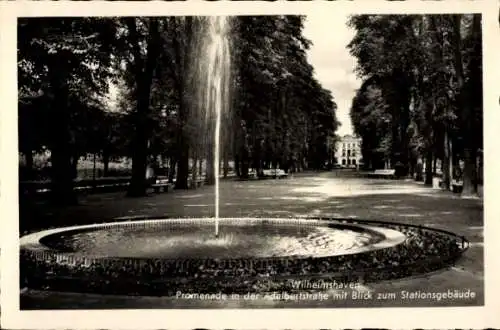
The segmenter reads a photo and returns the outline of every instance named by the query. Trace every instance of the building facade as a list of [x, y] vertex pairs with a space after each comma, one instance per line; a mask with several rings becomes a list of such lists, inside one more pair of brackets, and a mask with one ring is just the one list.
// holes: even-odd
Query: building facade
[[336, 164], [342, 166], [342, 167], [357, 168], [359, 167], [362, 160], [361, 151], [361, 138], [353, 135], [345, 135], [337, 141], [335, 152], [335, 156]]

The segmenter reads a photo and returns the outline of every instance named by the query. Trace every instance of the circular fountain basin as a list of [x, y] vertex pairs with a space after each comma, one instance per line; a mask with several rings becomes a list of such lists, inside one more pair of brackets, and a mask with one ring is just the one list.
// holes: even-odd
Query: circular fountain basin
[[215, 219], [204, 219], [171, 219], [132, 221], [52, 229], [21, 237], [21, 248], [32, 250], [46, 250], [66, 254], [86, 255], [91, 257], [175, 259], [184, 258], [213, 258], [217, 259], [240, 258], [297, 257], [319, 257], [358, 253], [393, 246], [401, 243], [407, 238], [404, 234], [392, 229], [355, 224], [345, 224], [341, 222], [306, 219], [219, 219], [219, 236], [215, 237]]
[[215, 237], [215, 218], [198, 218], [194, 219], [162, 219], [118, 222], [51, 229], [21, 237], [21, 273], [22, 285], [41, 290], [134, 295], [172, 295], [179, 290], [187, 292], [212, 292], [243, 293], [276, 290], [291, 290], [287, 279], [308, 276], [326, 278], [347, 282], [385, 280], [426, 273], [442, 268], [457, 259], [467, 248], [465, 239], [448, 232], [417, 226], [369, 221], [300, 218], [296, 219], [256, 218], [226, 218], [218, 220], [219, 236]]

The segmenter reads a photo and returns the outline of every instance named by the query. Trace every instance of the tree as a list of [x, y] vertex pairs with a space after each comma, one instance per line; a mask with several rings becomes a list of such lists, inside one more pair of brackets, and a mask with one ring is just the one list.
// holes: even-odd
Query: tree
[[399, 175], [406, 175], [409, 167], [408, 140], [407, 131], [409, 124], [409, 120], [411, 97], [411, 88], [414, 80], [412, 63], [412, 59], [417, 58], [418, 47], [415, 46], [415, 40], [413, 32], [413, 15], [367, 15], [365, 16], [353, 16], [348, 24], [358, 31], [348, 47], [352, 55], [358, 58], [358, 73], [361, 77], [366, 78], [377, 76], [382, 86], [382, 92], [391, 112], [392, 120], [392, 148], [391, 152], [392, 164], [402, 163], [403, 167], [399, 171]]
[[51, 100], [45, 95], [31, 95], [19, 94], [18, 113], [18, 127], [19, 137], [18, 144], [19, 150], [25, 157], [26, 162], [25, 166], [25, 170], [20, 172], [20, 178], [30, 180], [34, 179], [33, 162], [34, 164], [33, 154], [42, 151], [49, 144], [48, 137], [49, 131], [46, 129], [49, 125], [49, 109], [48, 105]]
[[242, 129], [234, 128], [239, 134], [235, 140], [235, 153], [237, 172], [242, 176], [246, 176], [250, 165], [256, 168], [258, 173], [262, 174], [262, 168], [279, 167], [294, 169], [305, 166], [305, 162], [310, 163], [312, 167], [321, 168], [328, 159], [328, 137], [333, 136], [338, 124], [335, 115], [336, 105], [330, 92], [324, 90], [313, 76], [313, 70], [307, 59], [306, 52], [311, 43], [302, 36], [303, 16], [263, 16], [261, 17], [238, 17], [235, 30], [237, 40], [234, 60], [239, 70], [235, 73], [238, 99], [235, 123], [242, 124]]
[[383, 97], [381, 88], [378, 83], [377, 79], [373, 78], [365, 81], [357, 92], [352, 104], [350, 114], [355, 133], [362, 138], [361, 152], [366, 167], [370, 169], [384, 167], [391, 154], [391, 147], [389, 142], [391, 138], [391, 128], [392, 116]]
[[[453, 27], [453, 32], [451, 41], [453, 51], [457, 93], [457, 104], [460, 109], [461, 125], [461, 129], [463, 136], [463, 154], [464, 164], [462, 197], [469, 197], [477, 194], [477, 186], [476, 163], [478, 144], [478, 139], [474, 137], [478, 132], [474, 129], [478, 126], [477, 116], [474, 112], [481, 112], [481, 101], [474, 100], [482, 95], [482, 89], [477, 85], [481, 85], [481, 25], [480, 16], [475, 14], [472, 18], [472, 24], [470, 24], [470, 49], [464, 49], [462, 34], [464, 16], [458, 14], [450, 17], [451, 23]], [[466, 77], [466, 72], [464, 56], [470, 56], [468, 67], [470, 76]]]
[[[390, 110], [392, 133], [391, 152], [394, 158], [405, 160], [411, 169], [416, 158], [424, 156], [426, 160], [426, 183], [431, 184], [433, 162], [438, 158], [442, 159], [445, 188], [449, 187], [454, 175], [454, 169], [458, 168], [458, 159], [462, 158], [466, 164], [463, 175], [464, 188], [463, 195], [469, 195], [474, 192], [476, 153], [481, 144], [478, 132], [482, 132], [482, 120], [481, 87], [481, 48], [480, 17], [475, 15], [368, 15], [352, 17], [350, 24], [357, 32], [349, 47], [352, 54], [358, 58], [358, 73], [365, 80], [365, 84], [375, 78], [381, 91], [382, 100]], [[361, 130], [370, 123], [376, 123], [381, 114], [378, 106], [371, 111], [369, 104], [381, 104], [380, 99], [363, 97], [363, 89], [360, 90], [353, 101], [351, 116], [359, 132], [367, 136], [362, 143], [367, 146], [368, 133]]]
[[[148, 185], [146, 178], [146, 173], [149, 143], [150, 138], [149, 133], [150, 126], [149, 115], [150, 107], [151, 87], [153, 83], [153, 77], [157, 64], [157, 59], [161, 50], [161, 45], [160, 24], [157, 18], [146, 18], [142, 20], [135, 18], [124, 18], [128, 31], [130, 52], [133, 57], [133, 62], [129, 63], [131, 75], [135, 78], [133, 93], [136, 105], [136, 109], [133, 113], [135, 128], [135, 133], [133, 141], [132, 160], [132, 176], [128, 192], [128, 196], [144, 196]], [[144, 36], [139, 34], [144, 31]], [[145, 45], [141, 48], [141, 42]]]
[[71, 104], [76, 100], [80, 104], [90, 104], [106, 93], [108, 79], [111, 74], [109, 69], [110, 49], [115, 31], [114, 26], [109, 20], [97, 18], [31, 18], [20, 20], [18, 26], [18, 49], [19, 95], [44, 95], [48, 111], [48, 124], [47, 145], [51, 152], [51, 189], [54, 202], [60, 204], [76, 203], [76, 197], [73, 190], [72, 149], [75, 143], [75, 132], [71, 130], [72, 114]]

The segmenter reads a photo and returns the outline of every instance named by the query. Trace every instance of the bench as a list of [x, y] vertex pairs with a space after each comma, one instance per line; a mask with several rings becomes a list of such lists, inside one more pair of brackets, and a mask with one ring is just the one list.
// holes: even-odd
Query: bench
[[168, 183], [168, 179], [158, 179], [160, 180], [156, 180], [151, 186], [152, 186], [155, 193], [166, 192], [168, 192], [172, 187], [173, 189], [173, 184], [169, 182]]
[[104, 193], [120, 191], [125, 189], [129, 186], [129, 182], [121, 182], [123, 183], [119, 183], [111, 184], [112, 183], [104, 184], [100, 184], [92, 186], [78, 186], [74, 187], [75, 190], [84, 193], [91, 193], [89, 192], [98, 193]]
[[202, 179], [198, 179], [196, 180], [190, 180], [189, 185], [191, 189], [200, 188], [202, 185], [203, 187], [204, 180]]
[[[119, 191], [126, 189], [129, 185], [130, 178], [126, 177], [122, 178], [99, 178], [95, 180], [86, 179], [82, 180], [74, 180], [73, 188], [76, 192], [83, 193], [103, 193]], [[51, 181], [21, 181], [19, 184], [19, 190], [22, 194], [31, 196], [38, 195], [43, 195], [49, 193], [51, 190]]]
[[463, 183], [462, 181], [452, 180], [451, 184], [452, 192], [457, 193], [461, 193], [463, 189]]
[[287, 173], [283, 170], [282, 169], [278, 169], [275, 176], [278, 178], [286, 178], [288, 177], [288, 173]]
[[384, 178], [395, 178], [395, 169], [378, 169], [373, 172], [369, 173], [367, 173], [369, 177]]
[[288, 177], [288, 173], [281, 169], [264, 169], [263, 172], [264, 176], [267, 176], [275, 178], [284, 178]]
[[258, 178], [258, 174], [257, 171], [253, 170], [255, 169], [250, 169], [248, 172], [248, 177], [249, 179], [253, 179]]

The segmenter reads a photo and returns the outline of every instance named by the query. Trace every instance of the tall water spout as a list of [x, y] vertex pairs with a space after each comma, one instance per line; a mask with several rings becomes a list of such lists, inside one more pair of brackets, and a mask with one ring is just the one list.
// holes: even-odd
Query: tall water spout
[[[205, 125], [209, 128], [209, 132], [213, 133], [213, 169], [215, 188], [215, 235], [218, 236], [219, 208], [219, 179], [221, 132], [221, 122], [228, 110], [230, 99], [230, 71], [231, 67], [229, 31], [229, 18], [221, 16], [212, 16], [207, 19], [207, 30], [204, 44], [205, 52], [199, 54], [203, 74], [205, 74], [205, 81], [204, 86], [200, 86], [200, 91], [205, 93], [201, 106], [205, 108]], [[200, 75], [200, 83], [203, 84], [203, 77]], [[202, 56], [206, 56], [205, 60]]]

